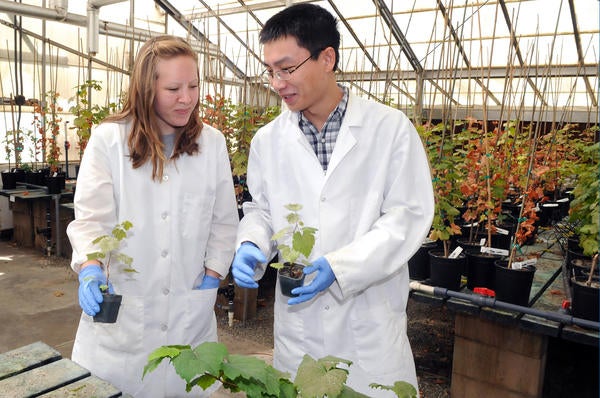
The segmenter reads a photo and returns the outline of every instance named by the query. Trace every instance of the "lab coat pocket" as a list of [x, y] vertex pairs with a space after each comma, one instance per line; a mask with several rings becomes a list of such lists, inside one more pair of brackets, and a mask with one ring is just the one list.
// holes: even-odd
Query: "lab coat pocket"
[[401, 336], [406, 332], [398, 321], [397, 315], [392, 312], [388, 302], [384, 301], [376, 306], [360, 309], [352, 313], [352, 333], [358, 359], [357, 364], [363, 369], [369, 373], [382, 375], [396, 372], [402, 367], [402, 359], [397, 354], [401, 351], [404, 340]]
[[182, 236], [189, 242], [204, 242], [210, 230], [211, 221], [215, 198], [214, 194], [195, 192], [187, 192], [183, 194], [180, 220], [182, 227]]
[[103, 347], [120, 352], [133, 353], [141, 352], [144, 331], [143, 302], [140, 297], [124, 295], [122, 301], [119, 311], [118, 317], [116, 322], [111, 324], [105, 323], [95, 323], [90, 317], [91, 326], [98, 346]]
[[205, 341], [216, 341], [216, 319], [214, 309], [218, 288], [213, 289], [197, 290], [191, 290], [188, 296], [188, 302], [186, 307], [185, 320], [185, 327], [188, 331], [188, 335], [191, 339], [190, 344], [195, 345]]

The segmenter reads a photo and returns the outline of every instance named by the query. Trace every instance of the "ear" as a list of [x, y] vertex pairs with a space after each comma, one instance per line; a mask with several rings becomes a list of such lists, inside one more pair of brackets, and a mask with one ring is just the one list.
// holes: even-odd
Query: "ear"
[[335, 50], [331, 47], [326, 47], [320, 54], [321, 63], [322, 61], [326, 67], [327, 72], [328, 71], [333, 71], [334, 65], [335, 65], [336, 57]]

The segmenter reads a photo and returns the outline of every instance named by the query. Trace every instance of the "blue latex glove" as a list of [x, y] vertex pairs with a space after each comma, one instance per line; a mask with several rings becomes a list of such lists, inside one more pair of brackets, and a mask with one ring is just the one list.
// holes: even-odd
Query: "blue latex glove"
[[232, 264], [232, 274], [237, 285], [246, 288], [257, 288], [258, 284], [254, 279], [254, 269], [258, 263], [266, 263], [266, 257], [257, 246], [250, 242], [244, 242], [237, 251]]
[[195, 289], [199, 290], [214, 289], [219, 287], [220, 283], [220, 279], [214, 276], [209, 275], [205, 274], [200, 285], [195, 288]]
[[318, 270], [318, 273], [311, 283], [307, 285], [295, 288], [290, 292], [293, 294], [298, 296], [288, 300], [288, 304], [291, 305], [298, 304], [309, 300], [316, 296], [320, 292], [325, 290], [333, 283], [336, 278], [328, 261], [323, 257], [319, 257], [311, 264], [313, 265], [304, 268], [304, 274], [310, 274]]
[[[80, 283], [78, 291], [79, 303], [85, 313], [90, 316], [95, 316], [100, 310], [99, 304], [103, 302], [102, 293], [100, 289], [100, 285], [106, 285], [106, 277], [100, 266], [96, 265], [89, 265], [81, 270], [78, 278]], [[109, 283], [108, 288], [109, 293], [114, 293], [113, 287]]]

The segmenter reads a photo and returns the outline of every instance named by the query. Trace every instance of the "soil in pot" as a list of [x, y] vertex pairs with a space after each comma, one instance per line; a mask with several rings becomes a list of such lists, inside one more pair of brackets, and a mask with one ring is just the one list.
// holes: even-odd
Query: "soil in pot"
[[[587, 278], [591, 270], [592, 264], [592, 257], [584, 256], [586, 257], [575, 258], [571, 258], [569, 262], [569, 267], [571, 271], [571, 276], [582, 276]], [[599, 272], [598, 267], [595, 267], [594, 272], [594, 276], [598, 278]]]
[[494, 262], [501, 259], [501, 256], [488, 253], [466, 252], [467, 261], [467, 285], [468, 289], [473, 290], [477, 287], [482, 287], [494, 290], [495, 270]]
[[508, 268], [508, 260], [496, 260], [494, 264], [495, 268], [495, 296], [497, 300], [522, 306], [528, 306], [533, 279], [536, 268], [532, 265], [528, 265], [521, 268]]
[[100, 310], [94, 317], [94, 322], [107, 323], [115, 323], [117, 319], [121, 302], [123, 296], [114, 294], [103, 293], [103, 301], [100, 305]]
[[476, 239], [471, 241], [467, 239], [457, 239], [457, 244], [464, 249], [465, 252], [472, 252], [479, 253], [481, 250], [482, 245], [480, 241], [481, 240]]
[[301, 286], [304, 284], [305, 275], [303, 271], [304, 265], [293, 263], [294, 264], [285, 263], [283, 267], [278, 270], [278, 277], [280, 288], [282, 294], [288, 297], [294, 297], [296, 296], [290, 292], [295, 288]]
[[455, 291], [460, 290], [462, 273], [465, 267], [466, 261], [466, 257], [464, 253], [460, 253], [456, 258], [445, 257], [443, 251], [431, 250], [429, 252], [430, 260], [430, 276], [429, 283], [434, 286], [446, 288]]
[[591, 282], [589, 286], [587, 284], [588, 277], [578, 276], [571, 277], [572, 300], [571, 307], [571, 312], [574, 317], [599, 322], [599, 313], [600, 309], [599, 302], [599, 292], [600, 284], [597, 280]]
[[422, 243], [422, 244], [415, 254], [411, 258], [408, 262], [409, 271], [409, 275], [410, 279], [417, 280], [424, 280], [430, 277], [429, 251], [438, 248], [438, 244], [437, 241], [427, 241]]

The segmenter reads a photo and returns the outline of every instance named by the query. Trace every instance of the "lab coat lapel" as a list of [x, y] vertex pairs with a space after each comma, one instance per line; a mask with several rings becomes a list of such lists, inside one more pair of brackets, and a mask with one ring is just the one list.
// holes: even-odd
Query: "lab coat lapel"
[[334, 171], [341, 163], [346, 155], [352, 150], [357, 143], [362, 123], [363, 115], [360, 109], [357, 107], [352, 94], [350, 94], [349, 100], [345, 116], [337, 138], [333, 153], [330, 159], [327, 172], [327, 176], [331, 175]]

